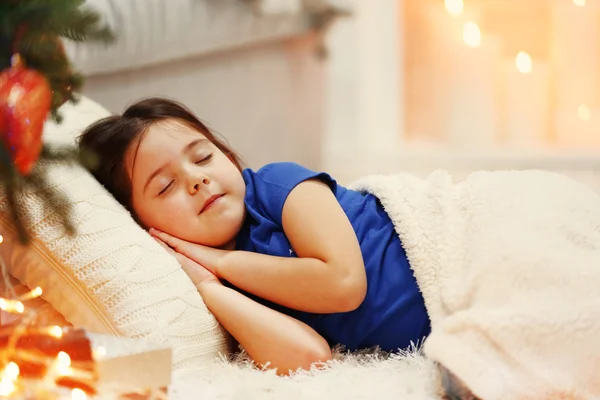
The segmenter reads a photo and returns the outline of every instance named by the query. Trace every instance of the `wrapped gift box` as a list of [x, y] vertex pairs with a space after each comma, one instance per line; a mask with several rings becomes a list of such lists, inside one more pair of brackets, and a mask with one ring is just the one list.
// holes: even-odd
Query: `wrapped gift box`
[[131, 339], [107, 335], [89, 333], [84, 330], [68, 327], [31, 325], [24, 323], [15, 323], [0, 327], [0, 360], [8, 364], [1, 364], [0, 385], [0, 396], [9, 399], [35, 398], [40, 399], [60, 399], [67, 398], [75, 400], [91, 398], [108, 400], [127, 399], [146, 400], [167, 399], [168, 389], [171, 382], [172, 351], [169, 347], [141, 339]]
[[172, 350], [164, 345], [155, 344], [143, 339], [132, 339], [96, 334], [89, 335], [97, 365], [96, 367], [99, 379], [98, 387], [99, 397], [115, 399], [111, 395], [117, 393], [122, 397], [141, 399], [166, 398], [168, 386], [171, 382]]

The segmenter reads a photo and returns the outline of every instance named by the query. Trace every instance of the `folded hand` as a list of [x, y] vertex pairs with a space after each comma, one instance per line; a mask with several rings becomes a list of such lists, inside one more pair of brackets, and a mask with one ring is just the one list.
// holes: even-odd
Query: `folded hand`
[[219, 282], [218, 278], [212, 273], [201, 265], [193, 260], [170, 247], [163, 241], [155, 237], [154, 239], [166, 249], [169, 253], [175, 257], [180, 264], [182, 268], [190, 278], [196, 287], [197, 287], [201, 284], [212, 282]]
[[153, 236], [163, 242], [176, 252], [197, 263], [218, 277], [218, 265], [223, 257], [231, 251], [225, 250], [217, 249], [190, 242], [180, 239], [161, 231], [152, 228], [148, 232]]

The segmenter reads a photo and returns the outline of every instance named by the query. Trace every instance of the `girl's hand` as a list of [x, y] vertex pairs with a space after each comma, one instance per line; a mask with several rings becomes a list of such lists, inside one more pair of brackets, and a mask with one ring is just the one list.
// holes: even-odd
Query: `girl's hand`
[[203, 284], [208, 283], [220, 283], [219, 279], [215, 275], [198, 263], [186, 256], [176, 251], [170, 247], [163, 241], [155, 237], [154, 239], [173, 256], [175, 257], [180, 264], [182, 268], [190, 278], [197, 288]]
[[196, 262], [216, 276], [218, 277], [218, 267], [223, 257], [232, 251], [217, 249], [193, 243], [180, 239], [161, 231], [152, 228], [148, 231], [153, 237], [158, 239], [167, 245], [181, 255]]

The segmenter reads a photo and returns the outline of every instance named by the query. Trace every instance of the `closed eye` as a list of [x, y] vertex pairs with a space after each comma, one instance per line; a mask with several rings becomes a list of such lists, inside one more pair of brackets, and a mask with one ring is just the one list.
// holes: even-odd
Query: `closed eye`
[[213, 156], [213, 153], [210, 153], [209, 155], [195, 162], [195, 164], [201, 164], [210, 161], [210, 160]]
[[174, 184], [174, 180], [171, 180], [158, 194], [158, 196], [160, 196], [166, 193], [170, 187]]

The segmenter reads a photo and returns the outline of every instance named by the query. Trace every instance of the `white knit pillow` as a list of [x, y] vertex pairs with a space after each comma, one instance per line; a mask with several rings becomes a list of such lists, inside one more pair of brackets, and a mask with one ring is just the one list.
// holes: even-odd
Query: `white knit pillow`
[[[42, 287], [44, 299], [75, 326], [98, 332], [137, 338], [142, 337], [170, 345], [174, 351], [174, 370], [198, 369], [217, 355], [228, 351], [228, 338], [212, 314], [208, 311], [195, 287], [176, 261], [142, 229], [135, 223], [127, 211], [83, 168], [50, 163], [44, 166], [51, 187], [64, 193], [73, 207], [72, 217], [77, 229], [77, 236], [66, 236], [55, 213], [45, 210], [42, 203], [33, 192], [26, 193], [21, 200], [26, 203], [29, 214], [26, 223], [33, 230], [34, 242], [27, 248], [18, 245], [15, 230], [11, 227], [5, 214], [0, 214], [0, 228], [5, 240], [0, 247], [0, 254], [8, 264], [10, 273], [27, 287]], [[83, 98], [78, 105], [68, 104], [62, 107], [63, 123], [59, 125], [50, 122], [46, 124], [44, 138], [49, 143], [71, 143], [89, 123], [110, 114], [104, 109], [89, 99]]]

